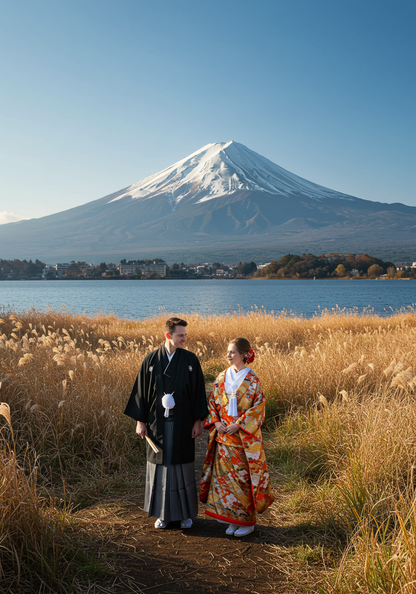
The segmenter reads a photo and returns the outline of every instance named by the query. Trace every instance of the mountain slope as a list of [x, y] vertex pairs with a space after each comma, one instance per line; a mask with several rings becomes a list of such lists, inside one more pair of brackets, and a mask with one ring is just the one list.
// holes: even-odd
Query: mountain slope
[[260, 260], [291, 251], [367, 251], [382, 257], [412, 258], [416, 227], [416, 208], [398, 204], [382, 204], [353, 197], [323, 187], [298, 177], [237, 142], [209, 144], [168, 168], [135, 184], [93, 202], [49, 216], [0, 226], [0, 258], [40, 258], [49, 262], [58, 260], [85, 259], [89, 260], [160, 256], [167, 259], [198, 260], [213, 258], [232, 260], [248, 258]]
[[312, 199], [333, 198], [353, 199], [351, 197], [328, 189], [308, 181], [289, 172], [239, 143], [231, 141], [224, 143], [208, 144], [191, 155], [160, 172], [129, 187], [113, 200], [119, 200], [126, 197], [133, 199], [144, 200], [165, 195], [173, 211], [182, 200], [189, 199], [195, 204], [240, 191], [251, 191], [284, 196], [293, 195], [303, 195]]

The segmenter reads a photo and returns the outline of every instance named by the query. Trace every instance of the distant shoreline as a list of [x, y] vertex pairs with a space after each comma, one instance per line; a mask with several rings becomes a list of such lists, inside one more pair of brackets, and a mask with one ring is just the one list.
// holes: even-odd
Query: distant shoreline
[[198, 278], [199, 277], [175, 278], [168, 277], [158, 278], [144, 278], [114, 277], [105, 277], [89, 278], [76, 277], [72, 278], [62, 278], [40, 279], [31, 278], [25, 279], [18, 278], [14, 279], [0, 279], [0, 282], [20, 282], [24, 281], [37, 282], [50, 282], [63, 281], [67, 282], [78, 281], [115, 281], [130, 282], [135, 281], [139, 282], [154, 281], [211, 281], [215, 280], [220, 281], [243, 281], [247, 280], [258, 281], [267, 281], [271, 280], [284, 281], [300, 281], [304, 280], [309, 281], [333, 281], [337, 280], [350, 281], [356, 281], [375, 280], [382, 281], [386, 280], [403, 281], [407, 281], [416, 280], [416, 278], [373, 278], [351, 277], [330, 277], [317, 279], [309, 278], [277, 278], [255, 277], [236, 278], [220, 277]]

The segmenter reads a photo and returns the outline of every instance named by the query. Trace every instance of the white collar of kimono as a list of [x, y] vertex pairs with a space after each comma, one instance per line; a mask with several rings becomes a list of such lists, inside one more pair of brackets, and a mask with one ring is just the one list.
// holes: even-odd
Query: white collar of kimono
[[227, 394], [230, 394], [236, 392], [245, 378], [247, 374], [251, 369], [247, 367], [237, 372], [234, 369], [232, 365], [226, 370], [225, 381], [225, 390]]
[[175, 354], [176, 350], [172, 353], [172, 354], [171, 356], [165, 347], [166, 354], [169, 361], [169, 363], [170, 363], [172, 359]]

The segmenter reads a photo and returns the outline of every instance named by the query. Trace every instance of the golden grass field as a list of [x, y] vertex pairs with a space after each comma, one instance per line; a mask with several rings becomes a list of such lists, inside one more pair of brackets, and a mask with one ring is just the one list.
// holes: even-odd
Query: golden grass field
[[[416, 518], [415, 501], [416, 427], [416, 315], [410, 311], [385, 318], [346, 312], [306, 319], [254, 310], [246, 315], [208, 316], [188, 315], [188, 349], [198, 354], [208, 382], [226, 366], [225, 353], [229, 340], [241, 335], [249, 339], [257, 355], [253, 366], [267, 395], [268, 459], [279, 481], [292, 494], [288, 506], [308, 514], [315, 529], [324, 534], [332, 561], [322, 568], [319, 586], [321, 592], [404, 593], [416, 592]], [[70, 585], [76, 572], [95, 573], [96, 565], [93, 554], [87, 554], [82, 545], [82, 535], [73, 516], [73, 504], [86, 506], [111, 492], [122, 492], [127, 475], [142, 459], [132, 420], [121, 414], [143, 357], [163, 341], [163, 318], [156, 317], [140, 321], [128, 321], [105, 315], [88, 316], [56, 311], [31, 310], [21, 313], [4, 312], [0, 321], [0, 402], [0, 500], [0, 589], [5, 583], [11, 593], [22, 592], [24, 584], [39, 584], [57, 591]]]

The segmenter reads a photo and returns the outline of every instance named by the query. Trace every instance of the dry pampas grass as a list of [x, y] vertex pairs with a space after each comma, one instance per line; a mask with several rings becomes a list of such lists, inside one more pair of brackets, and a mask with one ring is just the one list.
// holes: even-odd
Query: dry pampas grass
[[[404, 542], [408, 523], [403, 528], [400, 519], [410, 517], [412, 506], [413, 462], [416, 454], [414, 398], [416, 385], [416, 315], [402, 312], [388, 318], [340, 311], [305, 319], [285, 314], [273, 315], [255, 307], [245, 315], [238, 311], [222, 316], [186, 315], [189, 324], [187, 347], [198, 355], [208, 381], [227, 365], [225, 356], [229, 340], [239, 336], [247, 337], [257, 355], [252, 366], [268, 396], [268, 416], [283, 421], [274, 439], [276, 449], [283, 440], [293, 456], [306, 459], [308, 480], [319, 482], [315, 506], [326, 522], [335, 524], [345, 517], [352, 534], [364, 529], [366, 548], [377, 531], [390, 517], [390, 531], [398, 554], [399, 542]], [[42, 533], [55, 523], [63, 536], [71, 513], [67, 506], [63, 513], [52, 501], [38, 493], [61, 492], [63, 483], [73, 499], [87, 494], [90, 500], [100, 496], [100, 488], [117, 489], [115, 477], [129, 466], [136, 469], [140, 453], [132, 421], [122, 414], [140, 363], [145, 355], [162, 344], [165, 315], [139, 321], [121, 319], [101, 314], [92, 317], [68, 312], [30, 310], [22, 313], [4, 312], [0, 321], [0, 417], [3, 421], [0, 463], [5, 480], [1, 487], [1, 531], [4, 549], [0, 549], [0, 562], [17, 576], [24, 564], [21, 543], [26, 540], [34, 551], [42, 547]], [[360, 560], [358, 540], [352, 546]], [[320, 480], [331, 486], [323, 490]], [[22, 511], [32, 509], [30, 517]]]
[[37, 458], [33, 450], [28, 445], [18, 456], [13, 435], [9, 405], [1, 402], [0, 415], [8, 422], [5, 428], [0, 421], [0, 591], [15, 593], [37, 591], [44, 586], [50, 591], [59, 592], [66, 592], [74, 576], [74, 566], [84, 559], [77, 551], [76, 544], [71, 537], [70, 517], [71, 508], [64, 502], [57, 506], [52, 497], [41, 496], [37, 482]]

